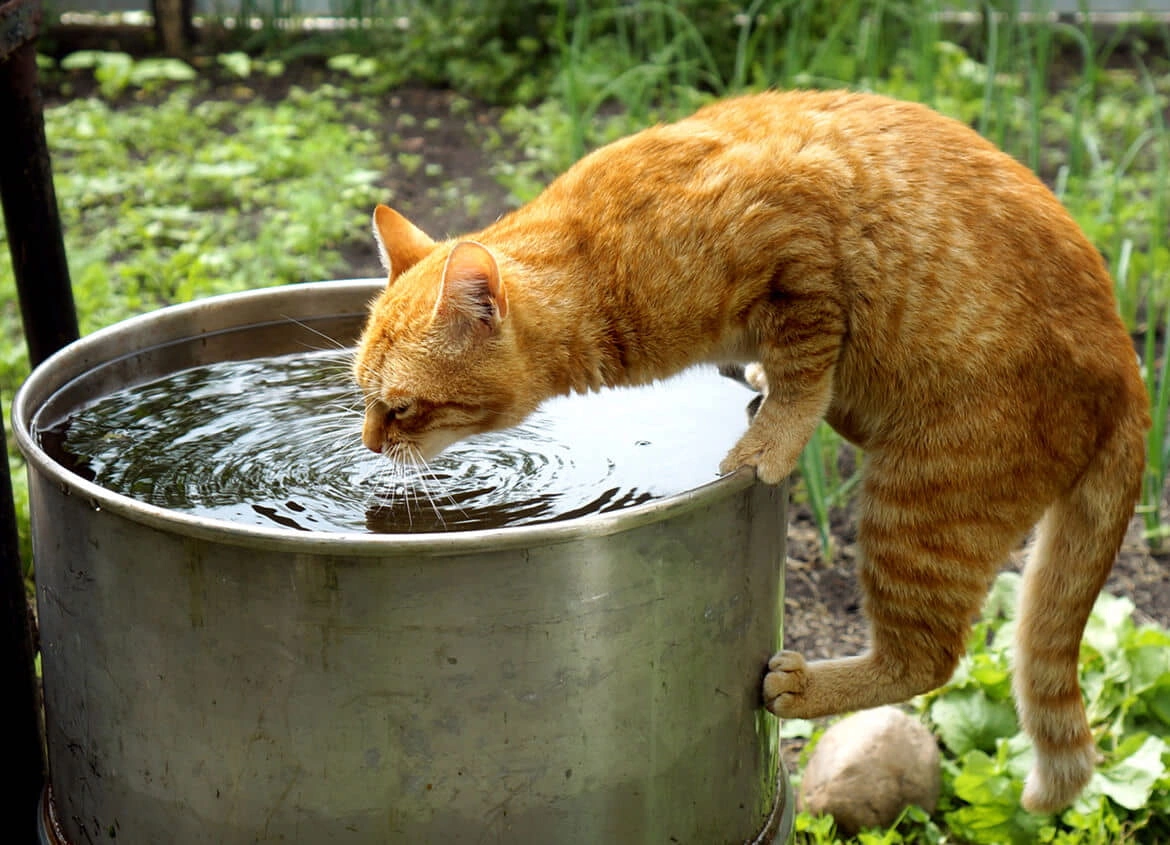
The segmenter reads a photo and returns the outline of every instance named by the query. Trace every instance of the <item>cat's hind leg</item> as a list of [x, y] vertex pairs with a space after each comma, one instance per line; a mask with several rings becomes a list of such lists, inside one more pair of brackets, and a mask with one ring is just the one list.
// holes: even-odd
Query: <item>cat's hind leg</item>
[[941, 461], [919, 460], [911, 467], [889, 456], [870, 456], [865, 470], [859, 527], [859, 544], [863, 555], [858, 570], [871, 634], [870, 650], [861, 656], [806, 663], [800, 655], [784, 651], [772, 658], [763, 686], [765, 702], [780, 717], [811, 718], [900, 702], [946, 683], [964, 652], [971, 624], [980, 609], [995, 573], [1038, 515], [1034, 507], [1012, 502], [1008, 490], [994, 508], [971, 491], [987, 492], [987, 485], [1004, 486], [1004, 479], [955, 478], [963, 472]]

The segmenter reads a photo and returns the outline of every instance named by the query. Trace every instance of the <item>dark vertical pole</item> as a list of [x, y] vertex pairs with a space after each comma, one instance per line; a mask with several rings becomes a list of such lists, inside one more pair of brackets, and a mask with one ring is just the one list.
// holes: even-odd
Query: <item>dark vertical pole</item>
[[[43, 110], [37, 80], [35, 40], [42, 14], [39, 0], [10, 0], [0, 6], [0, 197], [21, 305], [22, 318], [31, 361], [34, 366], [79, 335], [60, 227], [43, 122]], [[34, 843], [39, 841], [36, 807], [46, 776], [42, 745], [41, 718], [33, 661], [33, 641], [29, 623], [4, 428], [0, 422], [0, 686], [4, 690], [6, 717], [0, 729], [6, 768], [0, 813], [9, 842]]]
[[155, 32], [164, 53], [170, 56], [184, 56], [188, 54], [196, 36], [196, 30], [193, 22], [194, 0], [151, 0], [151, 9], [155, 22]]
[[[78, 337], [78, 327], [61, 231], [44, 128], [42, 103], [37, 81], [35, 41], [29, 39], [0, 59], [0, 115], [4, 116], [5, 129], [0, 130], [0, 191], [9, 245], [21, 304], [22, 318], [32, 366], [36, 366], [55, 351]], [[0, 27], [7, 18], [32, 7], [39, 18], [39, 4], [33, 0], [12, 0], [0, 7]]]
[[0, 728], [5, 752], [2, 756], [9, 771], [4, 773], [0, 816], [12, 843], [33, 843], [38, 841], [36, 807], [46, 777], [42, 748], [39, 700], [32, 661], [33, 649], [18, 543], [16, 520], [7, 456], [6, 437], [0, 424], [0, 446], [4, 447], [0, 468], [0, 684], [8, 701], [4, 723]]

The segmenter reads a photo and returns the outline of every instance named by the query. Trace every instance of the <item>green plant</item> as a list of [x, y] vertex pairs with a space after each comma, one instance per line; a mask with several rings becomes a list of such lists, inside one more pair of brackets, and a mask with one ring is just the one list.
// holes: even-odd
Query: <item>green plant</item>
[[[99, 99], [74, 101], [46, 110], [46, 130], [54, 158], [55, 182], [82, 331], [88, 332], [138, 312], [208, 294], [333, 276], [345, 266], [342, 251], [350, 243], [366, 247], [366, 213], [381, 196], [376, 186], [387, 166], [375, 133], [358, 125], [376, 125], [377, 117], [339, 89], [324, 87], [312, 92], [293, 89], [286, 100], [276, 104], [201, 99], [186, 85], [154, 104], [113, 107]], [[0, 330], [0, 391], [10, 397], [28, 369], [7, 248], [0, 249]]]
[[831, 509], [840, 506], [853, 491], [861, 477], [859, 465], [847, 476], [843, 476], [840, 467], [840, 458], [846, 448], [843, 439], [828, 425], [822, 423], [815, 431], [798, 462], [799, 483], [793, 497], [798, 501], [802, 498], [808, 506], [817, 529], [823, 557], [830, 560], [833, 556], [831, 521]]
[[1170, 667], [1165, 660], [1170, 633], [1154, 626], [1136, 626], [1132, 619], [1133, 605], [1128, 599], [1102, 594], [1095, 607], [1082, 644], [1080, 674], [1090, 720], [1103, 760], [1084, 794], [1069, 811], [1050, 819], [1032, 817], [1018, 809], [1018, 798], [1031, 756], [1030, 746], [1017, 730], [1010, 702], [1008, 676], [1020, 577], [1011, 572], [1000, 577], [987, 602], [983, 618], [969, 640], [970, 653], [945, 689], [922, 699], [922, 706], [952, 757], [948, 772], [953, 790], [952, 807], [944, 815], [951, 829], [974, 842], [1031, 841], [1098, 841], [1102, 833], [1144, 830], [1155, 836], [1170, 833], [1166, 825], [1170, 804]]
[[[890, 831], [868, 831], [849, 841], [860, 843], [906, 843], [956, 841], [975, 843], [1052, 843], [1092, 845], [1103, 842], [1161, 842], [1170, 836], [1170, 667], [1164, 658], [1170, 646], [1170, 630], [1133, 623], [1133, 604], [1128, 599], [1102, 594], [1093, 610], [1081, 650], [1080, 674], [1090, 720], [1102, 759], [1087, 789], [1072, 807], [1056, 816], [1033, 816], [1018, 806], [1033, 749], [1019, 729], [1011, 698], [1010, 669], [1019, 575], [1006, 572], [996, 581], [969, 641], [969, 650], [948, 685], [916, 700], [916, 709], [938, 736], [944, 754], [942, 799], [933, 818], [918, 809], [909, 810]], [[830, 818], [797, 817], [797, 843], [839, 842]], [[814, 744], [823, 729], [812, 731]]]
[[1158, 358], [1157, 345], [1158, 334], [1156, 327], [1150, 326], [1145, 333], [1143, 357], [1144, 362], [1143, 371], [1147, 388], [1151, 398], [1152, 425], [1148, 434], [1147, 463], [1139, 511], [1142, 516], [1145, 538], [1155, 552], [1163, 551], [1170, 542], [1170, 523], [1162, 517], [1162, 502], [1165, 495], [1170, 465], [1170, 383], [1170, 309], [1168, 307], [1161, 335], [1163, 346], [1160, 363]]
[[59, 65], [65, 70], [92, 70], [104, 97], [115, 97], [130, 87], [148, 89], [167, 83], [186, 82], [195, 79], [197, 75], [195, 69], [182, 60], [167, 58], [159, 59], [155, 58], [135, 59], [125, 52], [79, 51], [66, 56]]

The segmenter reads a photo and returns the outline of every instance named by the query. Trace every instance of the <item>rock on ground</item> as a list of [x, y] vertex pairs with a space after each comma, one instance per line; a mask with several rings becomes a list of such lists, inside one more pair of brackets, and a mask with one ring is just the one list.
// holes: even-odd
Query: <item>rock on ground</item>
[[830, 727], [815, 748], [804, 771], [800, 792], [801, 808], [813, 814], [829, 814], [834, 817], [841, 833], [851, 836], [864, 827], [888, 827], [908, 805], [917, 805], [931, 813], [939, 797], [941, 778], [940, 755], [936, 739], [922, 723], [894, 707], [882, 707], [853, 714]]

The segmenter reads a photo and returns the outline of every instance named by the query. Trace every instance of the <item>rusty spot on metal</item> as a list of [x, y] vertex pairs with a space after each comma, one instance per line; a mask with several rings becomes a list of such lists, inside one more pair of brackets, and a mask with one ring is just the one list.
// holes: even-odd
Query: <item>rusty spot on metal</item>
[[47, 845], [71, 845], [58, 819], [51, 784], [46, 784], [42, 795], [39, 833], [41, 833]]

